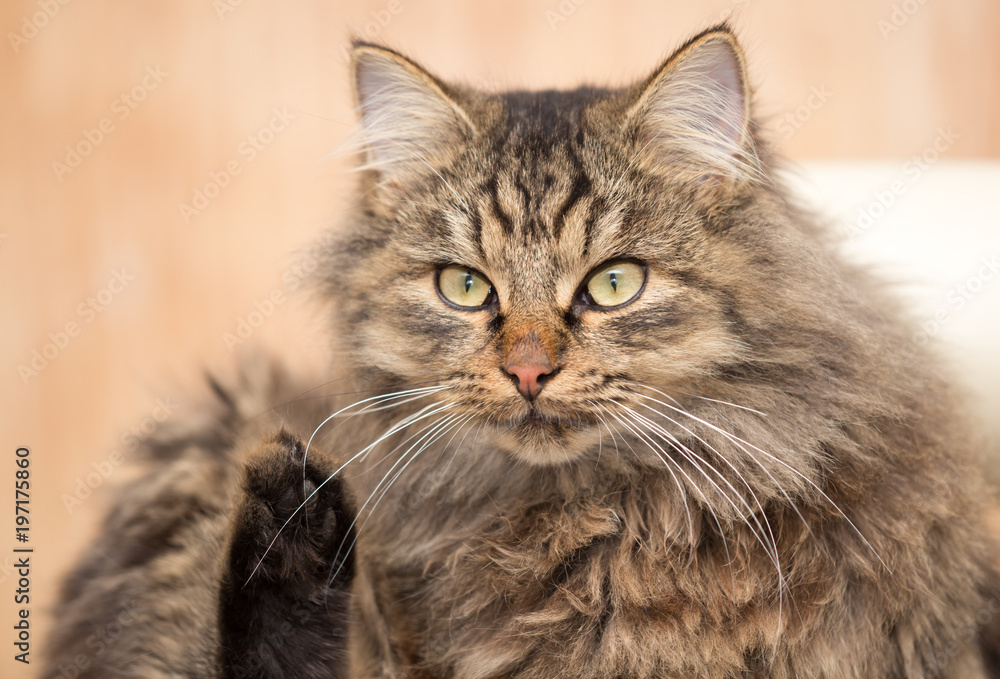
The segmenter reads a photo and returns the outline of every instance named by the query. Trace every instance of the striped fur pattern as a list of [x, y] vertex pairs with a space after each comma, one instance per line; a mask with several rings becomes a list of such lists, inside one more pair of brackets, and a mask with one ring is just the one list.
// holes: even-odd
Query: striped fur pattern
[[[362, 120], [356, 143], [365, 156], [358, 204], [342, 230], [321, 246], [320, 288], [337, 332], [336, 363], [323, 387], [272, 375], [223, 392], [226, 406], [155, 455], [160, 470], [143, 482], [177, 494], [168, 534], [176, 559], [211, 559], [217, 568], [187, 579], [163, 559], [169, 548], [143, 532], [103, 538], [100, 547], [118, 563], [124, 550], [142, 551], [149, 562], [117, 566], [121, 584], [110, 588], [86, 565], [67, 591], [65, 641], [85, 630], [84, 600], [103, 612], [144, 582], [155, 583], [143, 599], [160, 612], [133, 634], [158, 668], [115, 676], [232, 676], [219, 636], [255, 643], [227, 617], [226, 578], [239, 569], [231, 555], [243, 545], [256, 557], [275, 534], [270, 586], [253, 590], [240, 610], [264, 626], [281, 621], [287, 582], [306, 582], [304, 601], [334, 600], [335, 617], [295, 623], [303, 641], [264, 676], [324, 676], [315, 661], [329, 662], [329, 676], [429, 679], [671, 678], [980, 679], [993, 676], [1000, 594], [991, 588], [990, 553], [980, 524], [986, 494], [961, 404], [929, 349], [909, 346], [910, 321], [873, 275], [844, 262], [815, 218], [793, 205], [752, 119], [743, 55], [731, 31], [723, 25], [692, 38], [647, 78], [627, 88], [488, 94], [444, 82], [393, 50], [359, 42], [353, 72]], [[247, 503], [307, 480], [283, 481], [282, 454], [311, 471], [309, 492], [329, 477], [338, 485], [319, 498], [327, 520], [306, 522], [287, 545], [270, 520], [248, 519]], [[638, 296], [622, 306], [602, 309], [587, 294], [587, 280], [604, 264], [621, 260], [640, 264], [646, 276]], [[177, 628], [191, 612], [167, 609], [176, 596], [166, 582], [205, 593], [207, 627], [189, 654], [213, 660], [181, 665]], [[438, 271], [455, 263], [486, 277], [495, 295], [480, 307], [456, 308], [436, 288]], [[159, 494], [129, 494], [117, 511], [140, 529], [162, 511]], [[525, 355], [546, 365], [544, 386], [528, 398], [505, 366]], [[346, 631], [347, 667], [336, 669], [338, 635]], [[99, 594], [83, 594], [88, 576], [98, 580]]]

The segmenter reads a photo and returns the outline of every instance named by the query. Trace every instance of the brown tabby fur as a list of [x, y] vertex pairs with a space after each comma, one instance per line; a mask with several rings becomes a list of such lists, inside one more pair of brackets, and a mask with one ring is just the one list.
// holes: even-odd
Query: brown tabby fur
[[[647, 79], [627, 89], [490, 95], [443, 83], [392, 50], [358, 43], [354, 60], [367, 162], [358, 207], [333, 243], [324, 246], [323, 288], [347, 362], [314, 383], [251, 370], [215, 413], [153, 444], [156, 471], [124, 493], [106, 534], [68, 586], [51, 677], [93, 628], [133, 597], [141, 620], [99, 659], [109, 676], [239, 676], [219, 669], [218, 598], [234, 531], [246, 530], [233, 506], [250, 501], [239, 486], [246, 452], [268, 439], [252, 464], [272, 466], [294, 438], [267, 439], [279, 425], [305, 442], [325, 417], [359, 399], [409, 388], [443, 387], [324, 425], [308, 450], [321, 471], [338, 467], [358, 510], [355, 545], [347, 676], [433, 678], [921, 678], [974, 679], [991, 676], [1000, 593], [991, 589], [987, 548], [979, 524], [985, 493], [961, 407], [930, 352], [909, 343], [910, 322], [875, 278], [842, 261], [814, 218], [793, 206], [750, 117], [742, 53], [727, 26], [694, 37]], [[622, 257], [641, 261], [649, 273], [642, 293], [632, 304], [606, 311], [585, 306], [580, 287], [596, 266]], [[435, 273], [449, 262], [473, 267], [492, 281], [499, 303], [474, 312], [451, 307], [435, 291]], [[524, 399], [500, 365], [527, 350], [558, 367], [535, 400]], [[355, 456], [406, 416], [420, 416], [359, 458]], [[287, 676], [341, 676], [302, 667], [284, 667]], [[317, 382], [344, 395], [315, 399]]]

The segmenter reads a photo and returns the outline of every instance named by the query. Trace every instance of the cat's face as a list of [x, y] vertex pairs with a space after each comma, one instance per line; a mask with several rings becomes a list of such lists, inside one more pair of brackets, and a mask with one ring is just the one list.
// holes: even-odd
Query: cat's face
[[733, 283], [725, 269], [748, 255], [718, 236], [721, 203], [751, 200], [743, 189], [759, 170], [749, 137], [741, 56], [730, 36], [708, 34], [678, 52], [646, 82], [619, 92], [514, 93], [493, 97], [447, 87], [395, 53], [364, 45], [356, 50], [356, 74], [371, 176], [359, 221], [338, 257], [343, 276], [334, 275], [352, 345], [361, 367], [393, 374], [399, 386], [436, 384], [449, 387], [434, 396], [454, 414], [484, 422], [516, 457], [533, 464], [560, 463], [595, 449], [611, 427], [628, 426], [615, 419], [622, 403], [644, 415], [636, 392], [663, 389], [683, 390], [738, 358], [743, 347], [736, 333], [732, 299], [719, 290]]

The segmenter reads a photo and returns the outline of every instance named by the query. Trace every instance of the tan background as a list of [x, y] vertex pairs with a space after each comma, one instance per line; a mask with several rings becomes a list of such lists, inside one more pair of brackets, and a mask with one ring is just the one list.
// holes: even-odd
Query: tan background
[[[907, 158], [928, 146], [943, 126], [960, 134], [948, 158], [1000, 158], [1000, 5], [994, 0], [896, 1], [803, 2], [770, 0], [612, 2], [608, 0], [494, 1], [188, 2], [4, 1], [0, 13], [0, 296], [0, 650], [0, 676], [31, 676], [11, 660], [13, 519], [11, 486], [15, 446], [26, 445], [32, 450], [32, 658], [39, 662], [58, 575], [77, 554], [104, 505], [95, 497], [126, 475], [116, 461], [177, 404], [188, 405], [202, 367], [226, 368], [246, 346], [229, 351], [223, 338], [271, 294], [290, 300], [300, 248], [336, 215], [351, 187], [348, 158], [327, 159], [353, 125], [344, 50], [349, 30], [401, 48], [440, 73], [487, 87], [568, 86], [583, 80], [614, 85], [644, 74], [686, 36], [730, 15], [748, 46], [760, 107], [784, 153], [792, 158]], [[322, 354], [321, 323], [298, 301], [284, 301], [250, 338], [251, 343], [281, 344], [285, 354], [304, 361]], [[234, 161], [240, 170], [200, 214], [186, 222], [178, 208]], [[283, 108], [295, 116], [252, 161], [240, 148]], [[50, 341], [50, 332], [64, 344], [35, 376], [18, 373]], [[53, 167], [89, 136], [100, 141], [69, 173]], [[105, 289], [117, 270], [135, 278], [115, 294]], [[96, 468], [110, 475], [89, 498], [85, 483]], [[97, 295], [110, 302], [98, 313], [78, 308]], [[62, 338], [68, 323], [77, 323], [78, 336]], [[125, 93], [136, 105], [123, 117]], [[68, 512], [66, 497], [82, 500]]]

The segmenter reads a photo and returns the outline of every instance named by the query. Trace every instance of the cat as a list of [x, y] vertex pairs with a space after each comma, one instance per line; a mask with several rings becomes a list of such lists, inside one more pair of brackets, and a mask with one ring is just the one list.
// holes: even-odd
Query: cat
[[[212, 380], [216, 401], [147, 444], [151, 471], [123, 491], [94, 547], [66, 582], [46, 676], [103, 677], [685, 678], [972, 679], [1000, 676], [992, 550], [978, 521], [989, 498], [961, 401], [931, 350], [909, 344], [911, 321], [876, 276], [842, 260], [819, 219], [795, 206], [751, 111], [744, 53], [725, 23], [695, 35], [646, 78], [622, 89], [488, 93], [445, 82], [393, 49], [358, 41], [352, 51], [352, 75], [360, 113], [361, 191], [345, 225], [319, 247], [317, 286], [336, 333], [335, 363], [323, 378], [294, 378], [278, 365], [249, 362], [233, 385]], [[125, 606], [131, 614], [114, 641], [95, 647], [93, 636], [117, 620]]]

